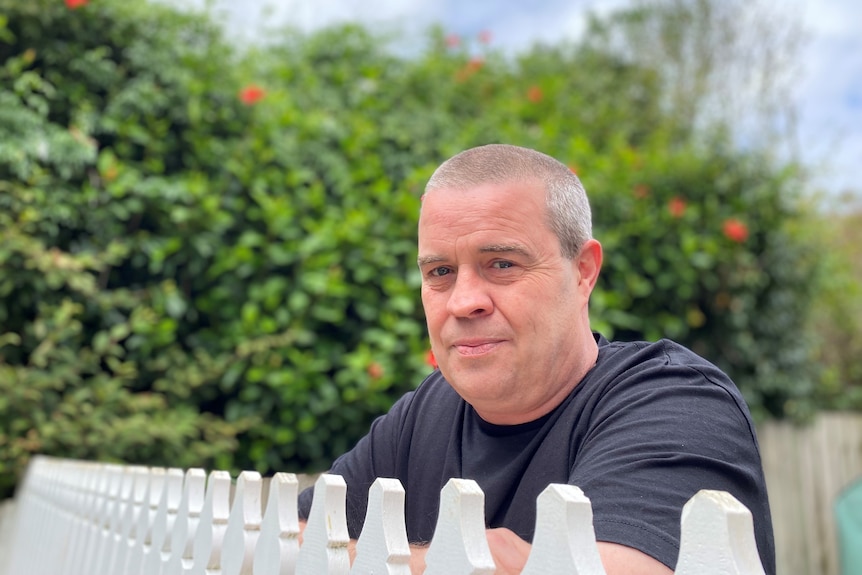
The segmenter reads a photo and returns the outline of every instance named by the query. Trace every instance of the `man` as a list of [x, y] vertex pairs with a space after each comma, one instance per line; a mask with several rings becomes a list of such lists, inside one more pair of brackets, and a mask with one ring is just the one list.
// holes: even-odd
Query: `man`
[[[700, 489], [728, 490], [752, 511], [759, 552], [767, 574], [775, 571], [771, 520], [754, 427], [742, 396], [725, 374], [687, 349], [666, 340], [655, 343], [611, 343], [589, 329], [588, 302], [602, 264], [602, 248], [592, 236], [589, 204], [578, 178], [563, 164], [539, 152], [507, 145], [490, 145], [463, 151], [440, 166], [426, 186], [418, 229], [418, 262], [422, 275], [422, 297], [432, 348], [439, 367], [416, 391], [407, 394], [373, 424], [368, 435], [335, 462], [330, 472], [343, 475], [348, 486], [347, 518], [352, 538], [358, 536], [365, 514], [368, 488], [376, 477], [397, 477], [405, 487], [407, 532], [411, 542], [430, 541], [437, 519], [440, 489], [450, 477], [472, 478], [484, 489], [489, 543], [500, 573], [518, 573], [526, 560], [534, 530], [536, 497], [550, 483], [577, 484], [591, 501], [600, 554], [608, 574], [670, 574], [678, 556], [682, 505]], [[300, 513], [309, 513], [311, 493], [303, 493]]]

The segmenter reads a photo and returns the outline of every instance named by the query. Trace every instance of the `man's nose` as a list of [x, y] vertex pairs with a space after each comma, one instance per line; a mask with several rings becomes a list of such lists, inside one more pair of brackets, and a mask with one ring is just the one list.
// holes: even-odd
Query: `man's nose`
[[447, 307], [450, 314], [456, 317], [467, 318], [479, 317], [489, 314], [493, 311], [493, 303], [487, 288], [487, 283], [477, 272], [466, 267], [458, 270], [456, 279], [448, 300]]

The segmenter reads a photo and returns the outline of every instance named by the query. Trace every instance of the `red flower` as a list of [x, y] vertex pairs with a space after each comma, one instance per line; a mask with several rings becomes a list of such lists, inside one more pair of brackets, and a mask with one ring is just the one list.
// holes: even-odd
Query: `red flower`
[[456, 34], [448, 34], [445, 39], [445, 43], [448, 48], [458, 48], [461, 42], [460, 37]]
[[491, 43], [492, 39], [492, 33], [488, 30], [483, 30], [478, 34], [478, 38], [479, 42], [486, 45]]
[[530, 101], [534, 103], [538, 103], [542, 101], [543, 97], [543, 92], [540, 87], [534, 85], [529, 88], [527, 93], [527, 97]]
[[742, 243], [748, 238], [749, 232], [747, 225], [741, 221], [735, 218], [729, 218], [723, 222], [723, 232], [726, 238], [738, 243]]
[[676, 196], [670, 200], [668, 205], [668, 209], [672, 217], [676, 218], [680, 218], [684, 216], [687, 206], [686, 201], [682, 198]]
[[239, 98], [244, 105], [254, 105], [265, 97], [266, 94], [263, 88], [253, 84], [247, 86], [240, 91]]
[[383, 376], [384, 370], [382, 366], [378, 363], [375, 362], [368, 365], [367, 370], [368, 375], [373, 379], [379, 379]]
[[88, 0], [65, 0], [65, 3], [68, 9], [76, 9], [82, 7], [88, 3]]
[[438, 365], [435, 357], [433, 351], [429, 349], [426, 354], [425, 358], [425, 362], [429, 365], [434, 369], [438, 369]]

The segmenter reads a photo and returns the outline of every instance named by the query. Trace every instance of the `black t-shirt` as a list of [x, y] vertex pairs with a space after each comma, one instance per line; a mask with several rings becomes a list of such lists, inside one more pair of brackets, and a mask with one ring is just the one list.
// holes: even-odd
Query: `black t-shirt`
[[[351, 537], [357, 537], [364, 521], [369, 487], [377, 477], [397, 477], [404, 485], [407, 534], [411, 542], [430, 541], [437, 521], [440, 491], [450, 477], [475, 479], [484, 493], [487, 527], [507, 527], [529, 542], [533, 537], [537, 497], [551, 482], [577, 485], [591, 501], [596, 539], [637, 548], [673, 568], [678, 556], [682, 505], [700, 489], [727, 490], [752, 511], [760, 558], [768, 575], [775, 572], [774, 543], [767, 494], [753, 422], [740, 392], [722, 371], [685, 348], [667, 340], [651, 343], [610, 343], [598, 334], [599, 356], [595, 366], [556, 409], [536, 421], [507, 427], [483, 421], [437, 371], [393, 406], [389, 413], [375, 420], [368, 435], [334, 463], [330, 473], [342, 474], [347, 484], [347, 519]], [[307, 518], [312, 495], [310, 489], [300, 495], [300, 514]]]

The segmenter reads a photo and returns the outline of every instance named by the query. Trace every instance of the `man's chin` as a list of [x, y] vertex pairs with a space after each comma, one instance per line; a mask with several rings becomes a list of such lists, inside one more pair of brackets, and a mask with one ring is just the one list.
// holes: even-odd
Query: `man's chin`
[[459, 395], [471, 404], [478, 402], [503, 402], [511, 398], [511, 394], [506, 392], [504, 383], [508, 379], [509, 372], [498, 369], [480, 369], [475, 366], [471, 369], [458, 368], [452, 369], [452, 365], [447, 369], [441, 366], [441, 371], [446, 379]]

